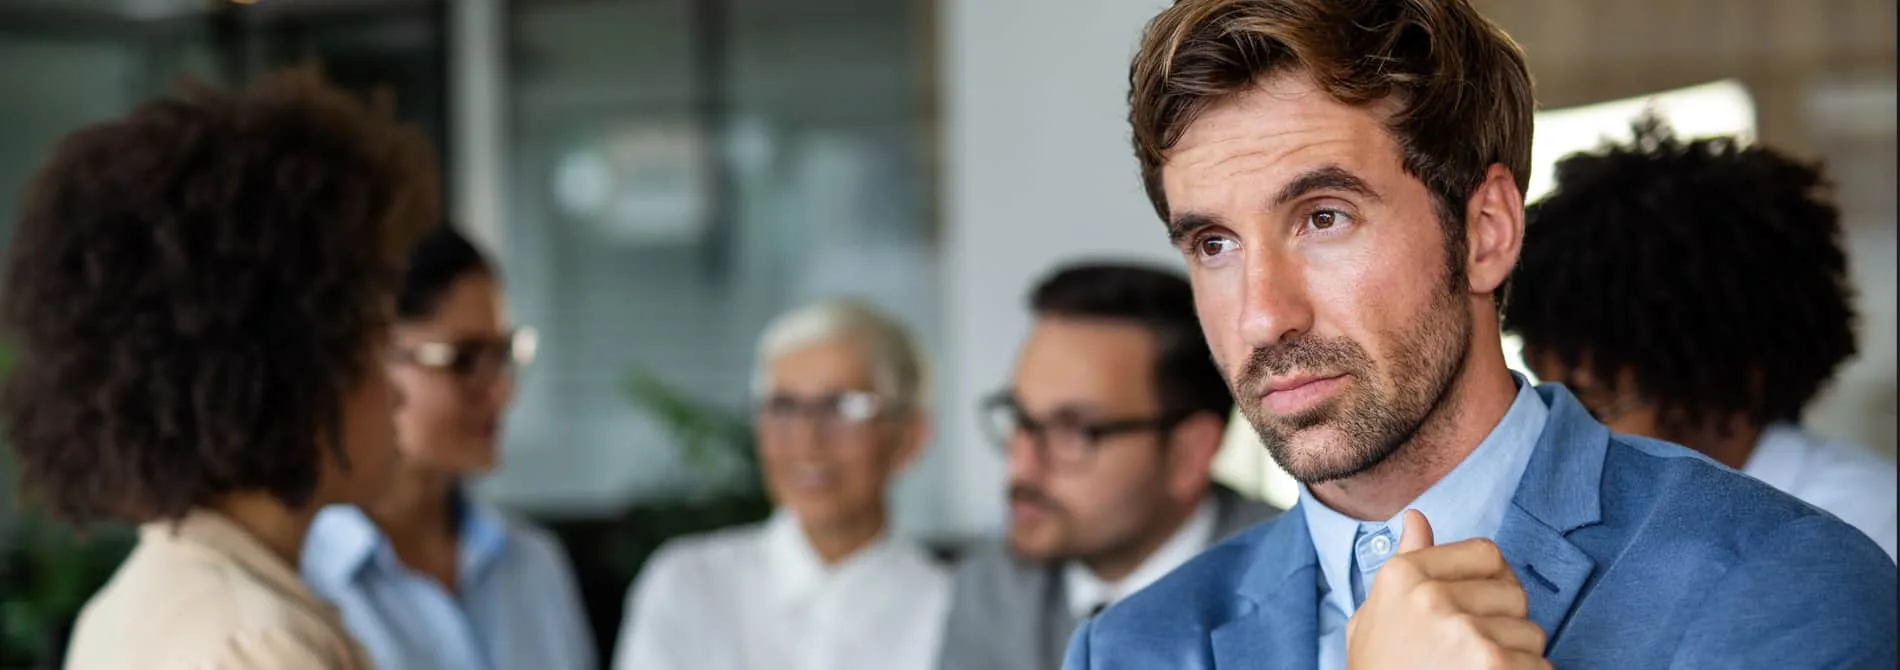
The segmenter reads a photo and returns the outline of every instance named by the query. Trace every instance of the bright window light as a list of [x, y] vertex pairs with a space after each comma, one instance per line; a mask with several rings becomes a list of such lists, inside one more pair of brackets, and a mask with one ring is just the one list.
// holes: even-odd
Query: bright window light
[[[1606, 140], [1623, 141], [1630, 137], [1630, 122], [1646, 110], [1652, 109], [1683, 139], [1731, 134], [1752, 143], [1756, 132], [1755, 106], [1746, 89], [1737, 81], [1725, 80], [1697, 86], [1627, 99], [1536, 113], [1531, 174], [1525, 203], [1535, 202], [1551, 190], [1554, 164], [1565, 155], [1597, 148]], [[1272, 460], [1247, 421], [1236, 411], [1212, 466], [1215, 480], [1283, 509], [1290, 508], [1298, 499], [1298, 485]], [[1522, 359], [1522, 343], [1515, 336], [1504, 336], [1503, 347], [1508, 365], [1536, 383], [1537, 379]]]
[[1629, 139], [1631, 121], [1647, 109], [1653, 109], [1682, 139], [1734, 134], [1747, 142], [1753, 142], [1756, 126], [1755, 107], [1746, 89], [1736, 80], [1724, 80], [1687, 88], [1621, 100], [1536, 113], [1533, 141], [1531, 174], [1525, 203], [1534, 203], [1552, 188], [1554, 166], [1559, 159], [1573, 153], [1595, 149], [1607, 139], [1620, 141]]

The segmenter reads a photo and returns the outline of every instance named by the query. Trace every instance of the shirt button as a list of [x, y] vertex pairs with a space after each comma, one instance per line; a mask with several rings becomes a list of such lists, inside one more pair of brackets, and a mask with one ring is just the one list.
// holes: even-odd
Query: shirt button
[[1391, 541], [1388, 536], [1382, 534], [1372, 538], [1370, 548], [1375, 554], [1384, 555], [1390, 552], [1392, 548]]

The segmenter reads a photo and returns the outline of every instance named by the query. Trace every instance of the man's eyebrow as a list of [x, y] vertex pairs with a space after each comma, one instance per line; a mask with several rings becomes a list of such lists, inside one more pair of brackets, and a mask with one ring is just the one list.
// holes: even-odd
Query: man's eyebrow
[[[1367, 182], [1340, 166], [1329, 164], [1304, 172], [1285, 185], [1273, 198], [1269, 204], [1269, 209], [1276, 209], [1302, 197], [1316, 192], [1329, 191], [1352, 193], [1376, 202], [1381, 199]], [[1177, 245], [1201, 228], [1222, 224], [1224, 220], [1217, 215], [1198, 212], [1185, 212], [1171, 218], [1168, 224], [1169, 240]]]
[[1087, 402], [1072, 402], [1063, 403], [1055, 407], [1045, 416], [1045, 420], [1054, 421], [1085, 421], [1105, 413], [1095, 403]]
[[1220, 224], [1223, 220], [1216, 215], [1193, 212], [1186, 212], [1171, 218], [1168, 224], [1168, 233], [1170, 242], [1178, 246], [1183, 240], [1189, 237], [1199, 229]]
[[1289, 182], [1275, 195], [1269, 205], [1269, 209], [1276, 209], [1311, 193], [1323, 191], [1335, 191], [1352, 193], [1377, 202], [1379, 197], [1364, 180], [1337, 165], [1326, 165], [1308, 171], [1301, 174]]

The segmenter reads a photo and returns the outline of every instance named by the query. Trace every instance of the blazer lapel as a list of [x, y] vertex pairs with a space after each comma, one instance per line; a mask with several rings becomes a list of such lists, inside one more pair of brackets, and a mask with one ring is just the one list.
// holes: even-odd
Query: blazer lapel
[[1277, 670], [1314, 670], [1317, 664], [1317, 559], [1302, 513], [1296, 504], [1256, 546], [1258, 555], [1237, 589], [1239, 615], [1212, 631], [1210, 638], [1215, 668], [1222, 670], [1272, 669]]
[[1595, 562], [1581, 550], [1564, 538], [1563, 533], [1545, 525], [1519, 508], [1510, 509], [1496, 539], [1502, 553], [1511, 564], [1527, 595], [1530, 618], [1544, 629], [1548, 640], [1554, 642], [1563, 623], [1595, 566]]
[[1568, 391], [1558, 385], [1544, 385], [1537, 388], [1551, 410], [1544, 429], [1495, 540], [1527, 592], [1530, 618], [1545, 630], [1550, 645], [1554, 645], [1564, 623], [1597, 565], [1594, 560], [1566, 537], [1573, 530], [1598, 523], [1601, 519], [1600, 494], [1601, 478], [1610, 432], [1587, 413]]

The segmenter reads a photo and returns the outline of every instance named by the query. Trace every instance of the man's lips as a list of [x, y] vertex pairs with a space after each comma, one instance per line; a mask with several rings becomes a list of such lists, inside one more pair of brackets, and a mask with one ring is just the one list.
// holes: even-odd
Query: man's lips
[[1009, 511], [1012, 522], [1019, 523], [1036, 522], [1051, 516], [1051, 511], [1042, 505], [1019, 501], [1014, 501], [1009, 504]]
[[1333, 394], [1344, 385], [1345, 374], [1327, 375], [1301, 374], [1272, 379], [1262, 386], [1260, 401], [1271, 413], [1278, 415], [1293, 414], [1316, 405]]

